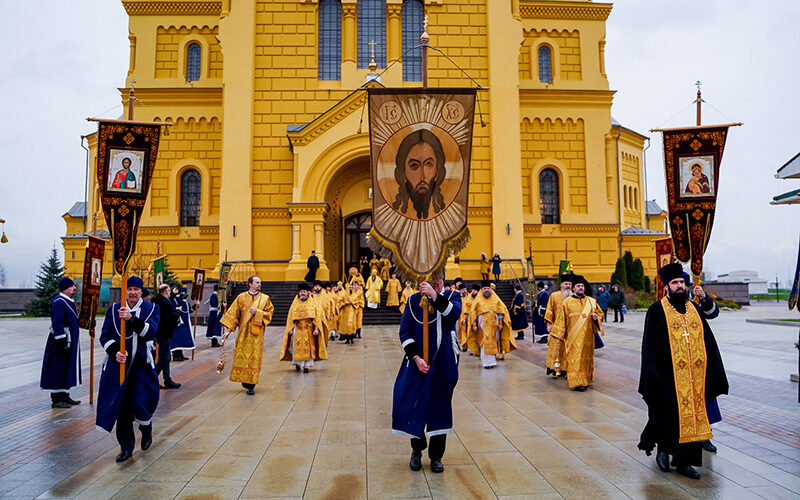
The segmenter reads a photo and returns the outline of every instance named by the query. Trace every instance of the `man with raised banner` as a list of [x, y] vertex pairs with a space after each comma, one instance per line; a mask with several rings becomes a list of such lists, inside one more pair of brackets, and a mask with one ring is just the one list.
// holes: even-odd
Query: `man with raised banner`
[[678, 262], [662, 266], [658, 273], [666, 288], [666, 296], [650, 306], [646, 315], [642, 345], [640, 378], [638, 390], [648, 407], [648, 422], [642, 432], [638, 448], [650, 455], [656, 447], [656, 462], [660, 470], [668, 472], [672, 464], [680, 474], [696, 480], [701, 476], [693, 466], [702, 466], [702, 442], [713, 437], [705, 404], [728, 392], [728, 383], [717, 343], [706, 319], [705, 311], [713, 309], [707, 305], [706, 293], [700, 305], [690, 301], [682, 267]]

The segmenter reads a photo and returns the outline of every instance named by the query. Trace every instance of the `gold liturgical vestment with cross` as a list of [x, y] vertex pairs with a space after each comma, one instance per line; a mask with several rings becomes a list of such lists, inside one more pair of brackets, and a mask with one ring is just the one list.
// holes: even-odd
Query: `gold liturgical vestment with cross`
[[399, 295], [402, 290], [402, 286], [399, 280], [394, 278], [388, 280], [386, 287], [387, 294], [386, 307], [399, 306]]
[[339, 335], [353, 335], [360, 326], [359, 319], [359, 314], [364, 306], [364, 296], [361, 290], [357, 290], [348, 292], [344, 299], [339, 320]]
[[[467, 344], [474, 356], [480, 356], [482, 346], [484, 355], [492, 355], [508, 353], [516, 349], [516, 343], [511, 333], [511, 328], [508, 310], [499, 297], [494, 292], [488, 299], [479, 293], [472, 303], [470, 312]], [[502, 315], [502, 328], [498, 324], [498, 315]], [[473, 326], [477, 326], [477, 331], [473, 331]], [[482, 317], [482, 326], [480, 320]]]
[[[219, 322], [231, 331], [239, 330], [235, 343], [235, 348], [230, 380], [236, 382], [251, 384], [257, 384], [260, 372], [263, 353], [264, 329], [270, 323], [274, 310], [273, 306], [268, 295], [260, 293], [254, 295], [249, 292], [243, 292], [237, 296]], [[251, 314], [250, 308], [255, 308], [255, 314]]]
[[595, 341], [594, 335], [595, 327], [591, 315], [596, 313], [600, 319], [603, 313], [595, 299], [589, 297], [577, 298], [573, 295], [563, 301], [561, 307], [562, 311], [557, 317], [550, 335], [557, 340], [563, 341], [564, 349], [564, 357], [562, 361], [562, 369], [566, 370], [568, 383], [570, 388], [590, 385], [593, 381]]
[[[326, 337], [324, 332], [322, 319], [323, 309], [320, 298], [310, 299], [302, 301], [296, 296], [287, 315], [287, 322], [283, 340], [280, 360], [285, 361], [296, 361], [323, 360], [328, 359], [326, 349]], [[313, 335], [314, 330], [318, 331], [317, 335]]]
[[[560, 339], [550, 335], [548, 341], [548, 349], [546, 361], [546, 368], [556, 371], [564, 371], [564, 342]], [[557, 291], [552, 293], [549, 298], [545, 313], [544, 320], [547, 324], [554, 325], [562, 311], [561, 307], [563, 300], [563, 295], [561, 291]]]
[[705, 384], [707, 360], [704, 338], [703, 323], [696, 309], [687, 303], [686, 314], [680, 314], [669, 302], [665, 296], [661, 301], [667, 321], [675, 387], [678, 405], [679, 427], [679, 443], [686, 443], [711, 439], [712, 434], [706, 411], [705, 396]]

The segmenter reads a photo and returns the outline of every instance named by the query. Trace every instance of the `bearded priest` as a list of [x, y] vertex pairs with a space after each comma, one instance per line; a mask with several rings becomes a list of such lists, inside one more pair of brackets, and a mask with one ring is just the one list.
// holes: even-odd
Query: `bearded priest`
[[516, 343], [511, 334], [511, 327], [508, 309], [492, 289], [489, 281], [482, 281], [480, 292], [473, 301], [469, 315], [469, 326], [467, 342], [468, 347], [474, 356], [480, 356], [483, 368], [491, 368], [497, 365], [497, 360], [504, 360], [504, 354], [516, 350]]
[[564, 354], [562, 360], [562, 365], [566, 371], [569, 387], [574, 390], [584, 392], [593, 381], [595, 340], [595, 333], [603, 334], [600, 319], [603, 313], [596, 300], [585, 295], [585, 290], [589, 283], [581, 275], [573, 275], [572, 280], [572, 294], [563, 300], [560, 311], [549, 335], [564, 343]]
[[[572, 291], [572, 274], [563, 274], [561, 277], [560, 291], [553, 292], [549, 297], [544, 317], [544, 321], [549, 334], [563, 310], [561, 306], [563, 300], [571, 295]], [[566, 372], [563, 367], [564, 363], [564, 342], [560, 339], [549, 335], [548, 341], [548, 351], [546, 361], [546, 374], [566, 377]]]
[[666, 288], [665, 297], [651, 305], [646, 315], [642, 346], [640, 379], [638, 390], [648, 407], [648, 421], [642, 433], [638, 447], [649, 456], [656, 447], [656, 464], [664, 473], [670, 470], [669, 454], [678, 473], [697, 480], [701, 474], [693, 467], [702, 465], [702, 442], [713, 437], [705, 404], [726, 393], [729, 387], [717, 343], [702, 311], [708, 307], [690, 302], [681, 264], [674, 263], [661, 267], [659, 275]]
[[281, 361], [291, 361], [297, 371], [309, 372], [309, 367], [314, 366], [314, 361], [327, 359], [326, 345], [321, 316], [323, 309], [319, 303], [315, 303], [315, 299], [310, 299], [311, 288], [305, 283], [301, 283], [288, 313], [286, 326], [281, 351]]

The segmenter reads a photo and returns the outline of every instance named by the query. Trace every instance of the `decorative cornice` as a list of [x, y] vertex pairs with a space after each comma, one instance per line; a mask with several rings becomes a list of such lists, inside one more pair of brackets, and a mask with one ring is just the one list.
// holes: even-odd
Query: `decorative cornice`
[[[587, 233], [619, 233], [619, 226], [612, 224], [558, 224], [557, 226], [561, 233], [576, 233], [580, 232]], [[542, 233], [542, 224], [524, 224], [524, 233]]]
[[202, 236], [217, 236], [219, 233], [219, 226], [200, 226], [199, 233]]
[[[221, 115], [223, 100], [223, 92], [222, 87], [212, 87], [198, 88], [180, 87], [168, 88], [164, 87], [158, 88], [150, 88], [136, 86], [136, 97], [148, 106], [182, 107], [181, 106], [206, 109], [210, 106], [219, 106]], [[118, 88], [125, 101], [129, 93], [129, 89], [123, 88]], [[200, 111], [199, 114], [211, 118], [208, 113]]]
[[485, 218], [490, 218], [492, 215], [492, 206], [475, 206], [473, 207], [469, 207], [468, 212], [468, 217]]
[[524, 233], [528, 234], [531, 233], [541, 233], [542, 229], [542, 228], [541, 224], [524, 224]]
[[566, 90], [530, 88], [520, 88], [519, 94], [520, 106], [537, 107], [545, 106], [564, 107], [599, 107], [603, 108], [611, 106], [614, 95], [616, 91], [576, 90]]
[[121, 0], [128, 16], [139, 15], [220, 15], [222, 10], [222, 0]]
[[140, 226], [139, 231], [139, 235], [156, 236], [176, 236], [180, 234], [180, 228], [177, 226], [151, 226], [147, 227], [143, 226]]
[[523, 19], [544, 19], [605, 21], [608, 17], [612, 8], [612, 4], [604, 3], [568, 2], [535, 2], [522, 0], [519, 7], [520, 15]]
[[355, 91], [327, 111], [316, 118], [299, 131], [287, 133], [293, 147], [307, 145], [323, 133], [331, 128], [338, 123], [344, 118], [362, 107], [367, 100], [367, 91]]
[[299, 215], [325, 215], [330, 206], [325, 202], [287, 202], [288, 211], [292, 217]]
[[252, 217], [255, 219], [290, 219], [291, 217], [289, 211], [287, 207], [254, 207], [252, 210]]

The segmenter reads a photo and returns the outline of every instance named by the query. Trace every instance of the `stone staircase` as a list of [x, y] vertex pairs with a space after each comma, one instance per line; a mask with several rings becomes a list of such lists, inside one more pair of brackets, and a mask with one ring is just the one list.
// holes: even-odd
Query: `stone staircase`
[[[289, 309], [296, 294], [299, 282], [262, 282], [262, 292], [269, 295], [275, 309], [271, 325], [280, 325], [285, 324]], [[381, 306], [377, 309], [364, 308], [363, 325], [396, 325], [400, 323], [401, 315], [398, 309], [394, 307], [390, 308], [385, 307], [387, 295], [386, 290], [381, 290]], [[497, 284], [496, 292], [506, 305], [510, 306], [514, 296], [513, 282], [500, 280]], [[247, 283], [233, 283], [232, 292], [229, 298], [229, 303], [240, 293], [247, 290]], [[523, 287], [527, 287], [527, 282], [523, 280]], [[471, 286], [472, 282], [468, 280], [467, 287]]]

